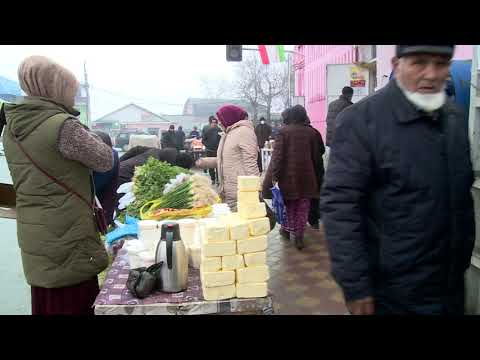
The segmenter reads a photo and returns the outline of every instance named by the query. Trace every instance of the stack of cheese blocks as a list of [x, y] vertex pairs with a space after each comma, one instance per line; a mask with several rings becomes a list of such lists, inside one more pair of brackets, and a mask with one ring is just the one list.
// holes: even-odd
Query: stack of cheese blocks
[[241, 298], [267, 297], [269, 270], [266, 263], [267, 235], [270, 231], [270, 225], [269, 220], [266, 216], [266, 204], [259, 201], [260, 178], [253, 176], [239, 176], [238, 181], [238, 213], [233, 213], [206, 223], [203, 229], [202, 258], [200, 267], [203, 293], [205, 300], [218, 300], [236, 297]]

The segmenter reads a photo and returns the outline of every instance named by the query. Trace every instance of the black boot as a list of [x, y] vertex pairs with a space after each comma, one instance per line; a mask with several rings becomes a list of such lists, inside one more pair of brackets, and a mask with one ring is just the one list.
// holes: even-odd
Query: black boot
[[319, 223], [318, 221], [316, 222], [312, 222], [314, 223], [309, 222], [310, 227], [315, 230], [319, 230]]
[[292, 238], [294, 241], [295, 245], [298, 250], [302, 250], [304, 247], [303, 235], [296, 235], [292, 234]]
[[290, 233], [282, 228], [280, 228], [279, 233], [283, 239], [288, 240], [290, 239]]

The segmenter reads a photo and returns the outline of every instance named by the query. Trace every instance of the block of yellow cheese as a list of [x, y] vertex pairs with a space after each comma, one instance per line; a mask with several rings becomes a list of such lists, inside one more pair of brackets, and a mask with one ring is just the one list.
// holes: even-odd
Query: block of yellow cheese
[[267, 265], [259, 265], [261, 266], [247, 267], [235, 270], [236, 272], [236, 279], [237, 283], [241, 284], [248, 283], [253, 283], [266, 282], [269, 278], [269, 269]]
[[216, 272], [201, 272], [202, 287], [214, 287], [230, 285], [235, 283], [235, 271], [218, 271]]
[[241, 219], [238, 213], [239, 212], [233, 212], [231, 213], [230, 213], [222, 215], [219, 216], [220, 221], [226, 224], [227, 224], [233, 221]]
[[214, 243], [225, 242], [230, 241], [227, 226], [224, 222], [218, 221], [213, 222], [205, 223], [203, 227], [203, 241], [207, 243]]
[[237, 185], [238, 191], [258, 191], [261, 189], [260, 178], [259, 176], [238, 176], [238, 187]]
[[202, 255], [205, 257], [218, 257], [223, 256], [232, 255], [236, 254], [236, 241], [229, 241], [225, 242], [203, 243], [202, 246]]
[[258, 266], [262, 265], [266, 265], [266, 253], [267, 252], [263, 251], [262, 252], [248, 253], [243, 254], [244, 260], [245, 265], [248, 267]]
[[264, 251], [267, 249], [268, 242], [267, 241], [267, 236], [263, 235], [261, 236], [255, 237], [251, 237], [247, 239], [237, 241], [237, 253], [239, 254], [252, 253]]
[[238, 191], [237, 194], [237, 201], [238, 203], [247, 204], [257, 204], [260, 202], [259, 197], [259, 192], [257, 191]]
[[228, 224], [228, 228], [230, 240], [239, 240], [243, 239], [248, 238], [249, 234], [249, 225], [247, 221], [246, 220], [238, 219], [234, 219]]
[[222, 286], [216, 287], [202, 287], [204, 299], [210, 301], [220, 300], [234, 298], [236, 295], [236, 288], [235, 283], [231, 285]]
[[220, 271], [222, 267], [222, 264], [221, 257], [206, 257], [202, 256], [201, 258], [200, 267], [201, 271], [210, 272]]
[[258, 202], [260, 203], [252, 204], [245, 204], [239, 203], [237, 204], [238, 212], [241, 218], [246, 219], [254, 219], [266, 217], [266, 206], [264, 202]]
[[225, 256], [224, 255], [221, 259], [221, 266], [223, 271], [229, 270], [233, 270], [245, 267], [244, 260], [243, 256], [238, 254], [235, 255]]
[[265, 235], [269, 233], [270, 231], [270, 222], [268, 218], [267, 217], [263, 217], [263, 218], [248, 220], [249, 228], [249, 232], [250, 236], [254, 236]]
[[236, 296], [239, 298], [251, 298], [266, 297], [268, 290], [268, 286], [266, 282], [261, 282], [257, 283], [243, 283], [245, 284], [237, 283], [236, 286]]

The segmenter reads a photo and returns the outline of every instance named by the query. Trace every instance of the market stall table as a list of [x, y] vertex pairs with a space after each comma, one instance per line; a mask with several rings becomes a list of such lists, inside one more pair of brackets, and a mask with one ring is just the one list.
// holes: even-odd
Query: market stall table
[[184, 292], [172, 294], [157, 292], [144, 299], [136, 299], [126, 287], [130, 267], [126, 250], [122, 249], [118, 253], [109, 270], [99, 294], [94, 304], [96, 315], [187, 315], [210, 314], [273, 314], [273, 302], [271, 297], [243, 299], [236, 298], [217, 301], [208, 301], [203, 299], [199, 270], [190, 268], [188, 278], [188, 289]]

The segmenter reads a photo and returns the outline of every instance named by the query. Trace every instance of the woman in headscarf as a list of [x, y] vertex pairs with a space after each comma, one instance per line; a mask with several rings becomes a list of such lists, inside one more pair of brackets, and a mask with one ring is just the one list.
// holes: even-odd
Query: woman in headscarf
[[75, 118], [80, 114], [73, 107], [79, 83], [71, 72], [47, 58], [33, 55], [22, 62], [18, 70], [20, 86], [27, 95], [17, 104], [4, 104], [6, 123], [3, 138], [5, 154], [16, 192], [17, 232], [25, 277], [31, 288], [32, 315], [74, 315], [93, 314], [93, 303], [99, 291], [97, 275], [108, 266], [108, 257], [96, 227], [92, 206], [94, 198], [92, 182], [92, 170], [100, 172], [108, 171], [114, 166], [112, 149]]
[[197, 161], [197, 166], [201, 168], [217, 168], [219, 184], [220, 195], [233, 211], [237, 211], [237, 176], [259, 176], [259, 169], [257, 164], [258, 150], [257, 140], [252, 122], [248, 120], [248, 115], [246, 111], [239, 107], [234, 105], [226, 105], [219, 109], [216, 114], [222, 129], [223, 130], [217, 152], [217, 157], [210, 157], [202, 158]]
[[284, 125], [276, 137], [269, 170], [271, 174], [272, 184], [278, 184], [285, 202], [287, 210], [287, 225], [283, 226], [280, 231], [281, 235], [294, 241], [295, 245], [300, 251], [304, 246], [304, 230], [308, 219], [311, 199], [319, 199], [319, 182], [322, 150], [317, 131], [308, 125], [310, 121], [304, 108], [300, 104], [286, 110], [282, 114]]

